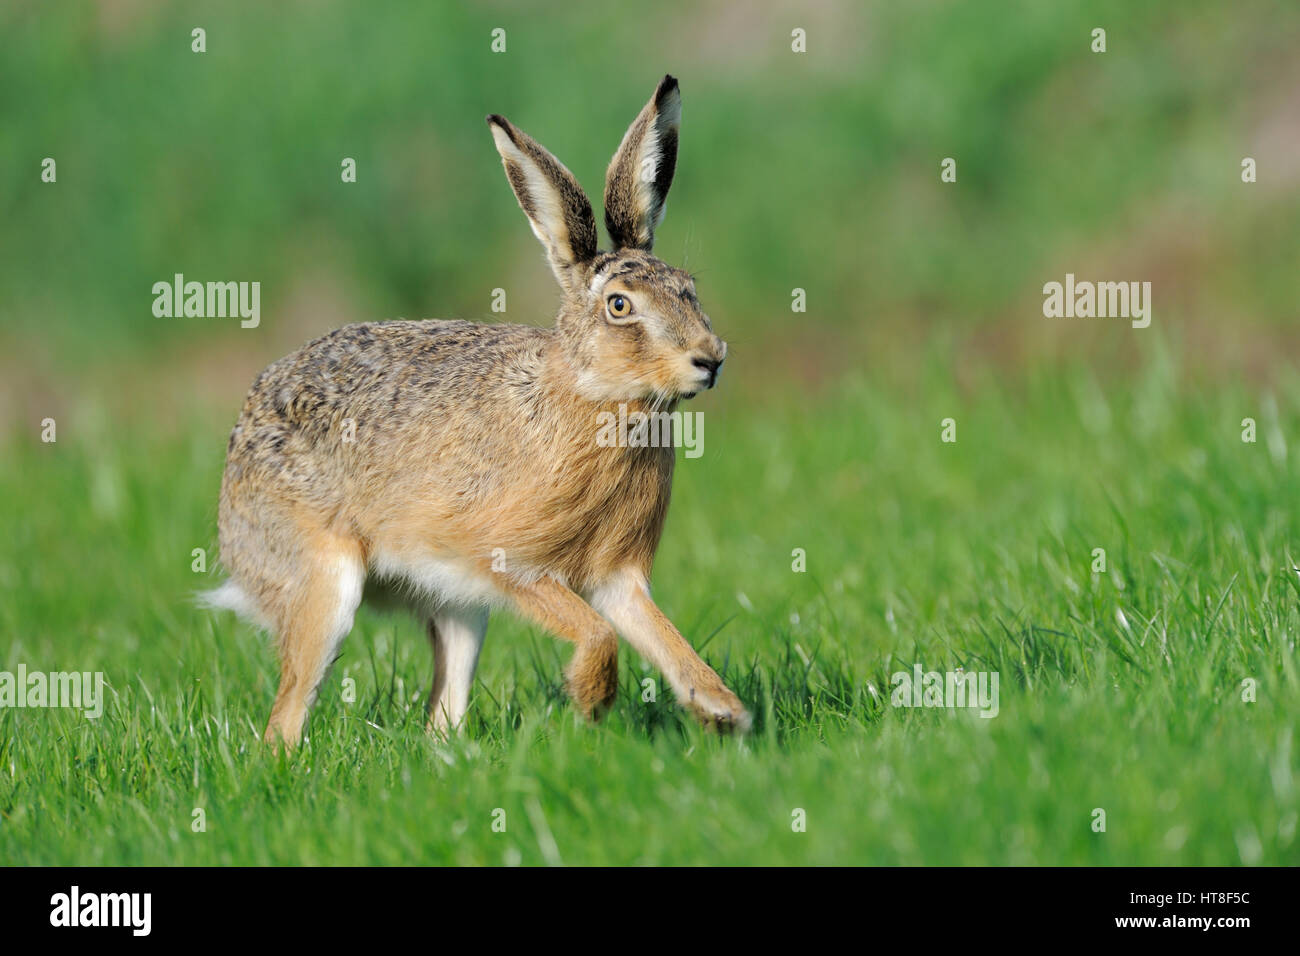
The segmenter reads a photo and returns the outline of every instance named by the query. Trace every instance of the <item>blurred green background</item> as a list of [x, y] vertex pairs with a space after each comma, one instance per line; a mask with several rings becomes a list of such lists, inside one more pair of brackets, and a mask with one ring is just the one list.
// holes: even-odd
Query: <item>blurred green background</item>
[[[159, 3], [18, 3], [0, 11], [0, 222], [5, 419], [30, 423], [87, 394], [113, 404], [143, 393], [132, 414], [199, 398], [232, 410], [251, 376], [271, 358], [346, 321], [402, 316], [490, 318], [491, 289], [507, 289], [510, 321], [548, 323], [555, 307], [554, 282], [503, 178], [482, 117], [500, 111], [549, 147], [573, 170], [599, 207], [604, 168], [626, 126], [665, 71], [680, 77], [684, 100], [682, 151], [657, 253], [698, 273], [705, 307], [738, 350], [728, 368], [730, 388], [802, 387], [856, 369], [888, 376], [936, 350], [953, 375], [1014, 374], [1060, 360], [1125, 371], [1168, 344], [1180, 368], [1260, 379], [1300, 355], [1295, 292], [1300, 213], [1300, 77], [1293, 53], [1300, 12], [1295, 3], [982, 3], [656, 4], [653, 13], [603, 3], [541, 11], [527, 4]], [[1140, 333], [1117, 321], [1044, 319], [1041, 286], [1065, 275], [1154, 283], [1155, 323]], [[261, 280], [263, 327], [249, 331], [226, 319], [155, 319], [150, 287], [179, 271], [196, 280]], [[58, 160], [58, 184], [38, 180], [43, 157]], [[942, 158], [957, 159], [958, 183], [940, 183]], [[1259, 182], [1241, 183], [1242, 157], [1257, 159]], [[340, 182], [341, 158], [357, 159], [358, 182]], [[1108, 29], [1107, 53], [1090, 52], [1094, 26]], [[207, 53], [191, 53], [190, 29], [207, 30]], [[794, 287], [807, 289], [808, 312], [790, 312]], [[793, 28], [807, 30], [807, 53], [791, 52]], [[491, 30], [506, 30], [507, 52], [491, 52]]]

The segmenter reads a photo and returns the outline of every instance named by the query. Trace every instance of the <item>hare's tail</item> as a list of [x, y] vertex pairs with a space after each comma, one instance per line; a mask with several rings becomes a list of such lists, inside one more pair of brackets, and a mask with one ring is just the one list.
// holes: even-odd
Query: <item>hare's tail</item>
[[196, 602], [201, 607], [214, 610], [230, 610], [247, 621], [266, 628], [268, 624], [262, 611], [250, 597], [245, 590], [232, 580], [228, 580], [216, 589], [197, 593]]

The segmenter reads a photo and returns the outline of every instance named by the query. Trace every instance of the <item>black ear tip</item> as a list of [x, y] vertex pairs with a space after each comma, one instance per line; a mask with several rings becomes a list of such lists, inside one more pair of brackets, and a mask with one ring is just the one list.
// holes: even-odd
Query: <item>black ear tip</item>
[[499, 114], [490, 114], [486, 117], [486, 121], [490, 128], [500, 129], [506, 135], [509, 140], [517, 146], [518, 142], [514, 129], [508, 121], [504, 117]]
[[678, 80], [670, 74], [666, 74], [660, 83], [656, 93], [656, 100], [660, 100], [673, 91], [678, 90], [679, 87]]

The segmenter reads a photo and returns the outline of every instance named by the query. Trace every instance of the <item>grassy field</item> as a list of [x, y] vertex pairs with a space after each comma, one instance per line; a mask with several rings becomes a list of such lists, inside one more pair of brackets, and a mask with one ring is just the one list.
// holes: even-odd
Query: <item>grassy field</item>
[[[655, 585], [662, 604], [756, 713], [757, 729], [747, 740], [704, 735], [662, 694], [643, 703], [641, 680], [658, 677], [625, 650], [620, 704], [601, 726], [585, 726], [568, 707], [560, 685], [565, 646], [503, 614], [493, 618], [465, 738], [445, 746], [424, 736], [422, 710], [432, 665], [422, 630], [411, 620], [363, 612], [313, 714], [307, 744], [291, 758], [269, 756], [258, 744], [277, 674], [267, 641], [244, 625], [194, 609], [189, 597], [213, 578], [191, 571], [193, 547], [211, 548], [225, 420], [195, 420], [183, 439], [108, 427], [91, 414], [63, 423], [57, 444], [11, 439], [0, 486], [0, 515], [12, 546], [0, 567], [5, 670], [40, 661], [51, 669], [104, 670], [112, 693], [97, 722], [72, 711], [0, 709], [0, 859], [7, 863], [429, 863], [1294, 864], [1300, 861], [1296, 746], [1300, 586], [1291, 552], [1299, 530], [1294, 505], [1278, 489], [1297, 488], [1293, 430], [1300, 380], [1282, 386], [1277, 407], [1239, 390], [1198, 391], [1158, 363], [1122, 390], [1103, 390], [1083, 368], [1013, 388], [986, 381], [965, 395], [936, 367], [909, 392], [848, 379], [805, 407], [779, 397], [762, 406], [720, 393], [699, 401], [708, 422], [704, 457], [682, 461]], [[890, 706], [890, 675], [914, 666], [999, 672], [998, 716]], [[1259, 441], [1243, 443], [1240, 420], [1257, 418]], [[956, 418], [957, 443], [939, 440], [944, 417]], [[1094, 548], [1106, 549], [1107, 572], [1093, 574]], [[806, 572], [792, 572], [794, 548], [806, 550]], [[342, 701], [343, 678], [356, 681], [355, 702]], [[1093, 831], [1095, 809], [1106, 811], [1106, 832]], [[1242, 701], [1245, 679], [1256, 681], [1255, 701]]]

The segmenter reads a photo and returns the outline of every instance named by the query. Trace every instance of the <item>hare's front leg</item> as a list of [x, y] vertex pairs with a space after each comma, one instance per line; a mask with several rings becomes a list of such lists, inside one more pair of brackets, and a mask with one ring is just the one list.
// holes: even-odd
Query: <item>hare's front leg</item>
[[438, 610], [428, 621], [428, 631], [434, 654], [435, 672], [428, 705], [428, 731], [444, 736], [459, 727], [467, 712], [470, 693], [488, 622], [488, 608], [465, 608], [448, 606]]
[[617, 692], [618, 680], [617, 664], [618, 652], [617, 636], [611, 625], [573, 591], [551, 578], [543, 578], [529, 585], [511, 585], [506, 589], [521, 614], [560, 637], [571, 641], [577, 646], [566, 672], [566, 687], [578, 710], [589, 719], [600, 718], [612, 703]]
[[741, 702], [723, 683], [714, 670], [707, 665], [650, 597], [647, 578], [640, 570], [630, 569], [614, 576], [590, 595], [592, 606], [611, 622], [633, 647], [663, 673], [682, 705], [691, 710], [702, 723], [721, 731], [739, 730], [743, 732], [750, 730], [751, 718]]

